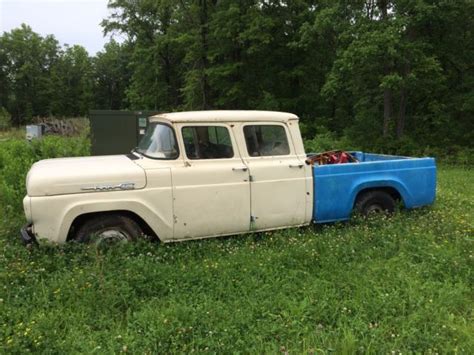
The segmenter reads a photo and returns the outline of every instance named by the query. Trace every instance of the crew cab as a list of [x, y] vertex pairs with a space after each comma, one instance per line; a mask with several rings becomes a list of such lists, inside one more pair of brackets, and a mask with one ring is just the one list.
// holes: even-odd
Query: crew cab
[[127, 155], [48, 159], [35, 163], [29, 171], [26, 182], [27, 194], [23, 203], [28, 224], [21, 230], [21, 236], [26, 243], [42, 238], [59, 244], [73, 239], [82, 242], [120, 240], [133, 240], [144, 235], [155, 237], [164, 242], [169, 242], [246, 233], [345, 220], [349, 219], [354, 208], [364, 214], [383, 211], [392, 212], [398, 202], [408, 209], [432, 204], [435, 198], [436, 166], [433, 158], [411, 158], [350, 151], [353, 161], [342, 164], [312, 165], [304, 149], [297, 116], [289, 113], [262, 111], [199, 111], [160, 114], [149, 118], [149, 127], [139, 146]]

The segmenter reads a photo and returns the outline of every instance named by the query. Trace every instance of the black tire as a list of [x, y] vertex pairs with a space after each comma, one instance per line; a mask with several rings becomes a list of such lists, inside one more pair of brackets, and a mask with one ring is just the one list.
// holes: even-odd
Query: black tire
[[106, 243], [124, 241], [133, 241], [143, 234], [143, 232], [138, 224], [130, 218], [122, 215], [117, 215], [112, 214], [108, 215], [102, 215], [94, 217], [84, 222], [75, 233], [74, 240], [81, 243], [88, 243], [95, 242], [99, 244], [106, 241]]
[[355, 208], [357, 212], [358, 212], [364, 216], [367, 216], [374, 213], [380, 213], [391, 214], [395, 211], [396, 203], [395, 199], [387, 192], [378, 190], [370, 191], [364, 193], [358, 197]]

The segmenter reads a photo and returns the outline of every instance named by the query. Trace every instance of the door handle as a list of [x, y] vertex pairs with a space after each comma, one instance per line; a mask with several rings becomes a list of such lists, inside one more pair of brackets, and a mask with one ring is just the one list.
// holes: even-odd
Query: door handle
[[234, 171], [242, 171], [246, 172], [248, 169], [247, 167], [235, 167], [231, 169]]
[[304, 165], [305, 164], [290, 164], [289, 167], [292, 168], [299, 168], [301, 169]]

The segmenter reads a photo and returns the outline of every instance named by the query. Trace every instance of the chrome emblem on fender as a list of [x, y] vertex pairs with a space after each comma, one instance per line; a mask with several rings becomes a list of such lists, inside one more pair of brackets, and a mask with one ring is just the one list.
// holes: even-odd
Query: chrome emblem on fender
[[128, 183], [123, 183], [116, 185], [99, 185], [86, 187], [82, 187], [81, 190], [88, 191], [103, 191], [124, 190], [132, 190], [135, 188], [135, 184], [130, 182], [126, 182]]

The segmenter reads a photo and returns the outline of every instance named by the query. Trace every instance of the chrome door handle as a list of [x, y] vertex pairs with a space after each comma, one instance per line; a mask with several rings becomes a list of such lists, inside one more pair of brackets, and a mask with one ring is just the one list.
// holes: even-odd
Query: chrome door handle
[[301, 169], [304, 165], [305, 164], [290, 164], [289, 167], [292, 168], [299, 168]]
[[231, 169], [234, 171], [244, 171], [244, 172], [248, 170], [248, 168], [246, 167], [235, 167]]

